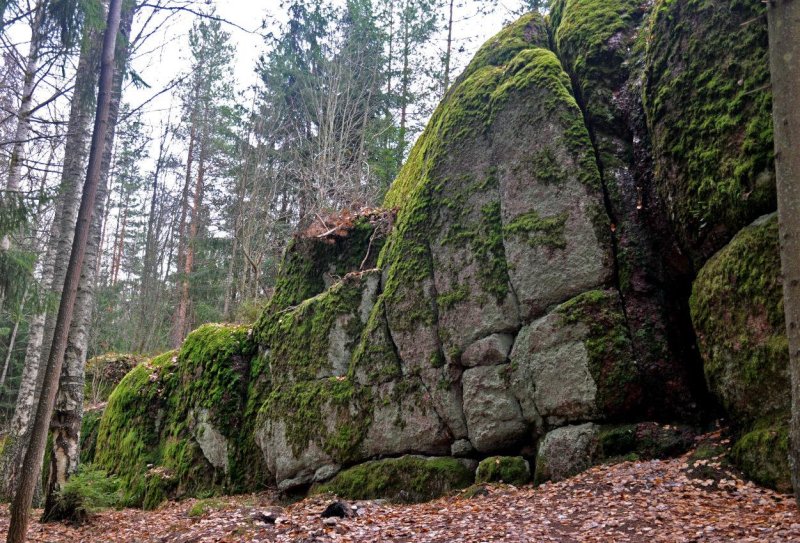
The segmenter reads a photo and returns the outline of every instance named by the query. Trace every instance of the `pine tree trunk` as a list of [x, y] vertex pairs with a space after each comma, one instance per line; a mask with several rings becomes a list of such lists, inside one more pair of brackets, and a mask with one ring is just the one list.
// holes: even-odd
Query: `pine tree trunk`
[[127, 204], [129, 195], [125, 194], [121, 190], [120, 194], [123, 206], [121, 221], [118, 225], [115, 242], [112, 264], [110, 282], [113, 287], [118, 281], [118, 277], [121, 266], [121, 262], [124, 254], [124, 246], [127, 224], [128, 206]]
[[[179, 272], [185, 272], [187, 256], [187, 228], [186, 230], [189, 201], [188, 193], [191, 181], [193, 154], [193, 149], [195, 141], [195, 127], [191, 126], [185, 182], [182, 193], [181, 208], [181, 215], [179, 223], [179, 237], [177, 262]], [[178, 295], [178, 305], [174, 318], [172, 336], [172, 348], [179, 348], [184, 338], [188, 307], [188, 276], [183, 276], [179, 284]]]
[[6, 543], [21, 543], [25, 541], [36, 483], [39, 478], [51, 418], [63, 362], [88, 239], [97, 189], [101, 175], [101, 166], [108, 127], [109, 114], [113, 84], [115, 47], [120, 23], [121, 0], [110, 0], [108, 20], [104, 38], [101, 70], [98, 93], [97, 108], [86, 179], [75, 229], [74, 242], [65, 279], [52, 345], [50, 350], [30, 441], [23, 465], [22, 475], [10, 509], [10, 524]]
[[768, 6], [770, 65], [772, 82], [775, 155], [785, 313], [790, 353], [790, 370], [792, 386], [792, 408], [790, 458], [792, 480], [796, 498], [800, 505], [800, 152], [800, 76], [800, 0], [773, 0]]
[[135, 7], [134, 3], [126, 2], [121, 18], [115, 56], [117, 67], [114, 73], [112, 94], [109, 106], [108, 127], [100, 169], [101, 170], [87, 247], [65, 353], [54, 412], [50, 424], [53, 440], [44, 515], [45, 519], [58, 519], [68, 516], [71, 512], [58, 510], [56, 496], [61, 487], [78, 468], [80, 453], [80, 435], [84, 398], [85, 367], [89, 338], [89, 328], [94, 305], [97, 265], [101, 238], [102, 220], [104, 215], [113, 148], [124, 77], [124, 68], [127, 63], [129, 38]]
[[399, 131], [398, 154], [398, 166], [403, 161], [406, 147], [407, 117], [409, 102], [410, 72], [409, 73], [410, 49], [410, 27], [411, 22], [407, 20], [407, 14], [403, 20], [403, 49], [402, 53], [403, 59], [402, 65], [400, 98], [401, 102], [401, 110]]

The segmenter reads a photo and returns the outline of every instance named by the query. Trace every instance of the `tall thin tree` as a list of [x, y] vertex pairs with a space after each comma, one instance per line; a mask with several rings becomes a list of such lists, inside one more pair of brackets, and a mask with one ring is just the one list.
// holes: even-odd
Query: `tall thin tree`
[[776, 175], [778, 198], [779, 224], [785, 312], [790, 354], [790, 370], [792, 386], [792, 418], [790, 430], [791, 441], [790, 452], [792, 480], [796, 498], [800, 504], [800, 152], [800, 94], [797, 89], [800, 85], [800, 2], [796, 0], [773, 0], [768, 3], [769, 45], [773, 100], [773, 113]]
[[69, 264], [58, 314], [55, 331], [46, 369], [44, 381], [29, 446], [26, 454], [20, 483], [11, 505], [11, 520], [6, 543], [24, 543], [26, 536], [34, 490], [41, 470], [47, 436], [63, 361], [87, 244], [96, 194], [101, 174], [101, 165], [108, 128], [114, 70], [115, 47], [120, 21], [122, 0], [110, 0], [105, 32], [97, 104], [97, 109], [88, 166]]

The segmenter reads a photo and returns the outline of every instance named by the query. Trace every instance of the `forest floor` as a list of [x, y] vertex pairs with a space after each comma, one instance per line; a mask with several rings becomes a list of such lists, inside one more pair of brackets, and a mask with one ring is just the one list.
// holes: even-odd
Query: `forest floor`
[[[320, 514], [334, 498], [320, 495], [282, 507], [266, 494], [184, 501], [166, 504], [156, 511], [124, 510], [99, 513], [88, 524], [77, 527], [60, 524], [32, 524], [28, 541], [56, 543], [105, 542], [295, 542], [299, 543], [326, 542], [527, 542], [800, 542], [800, 514], [792, 498], [744, 481], [726, 466], [725, 441], [713, 433], [693, 451], [677, 459], [646, 461], [597, 466], [569, 480], [534, 487], [488, 486], [485, 491], [462, 492], [424, 504], [400, 505], [378, 501], [352, 502], [356, 514], [351, 518], [321, 519]], [[8, 524], [8, 506], [0, 506], [0, 534], [4, 534]]]

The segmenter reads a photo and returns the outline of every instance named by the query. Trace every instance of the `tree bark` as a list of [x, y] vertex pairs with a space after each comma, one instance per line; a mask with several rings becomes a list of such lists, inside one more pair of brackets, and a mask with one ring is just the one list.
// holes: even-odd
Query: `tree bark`
[[800, 0], [772, 0], [768, 5], [769, 45], [773, 100], [773, 113], [776, 173], [778, 200], [779, 224], [785, 312], [790, 354], [790, 370], [792, 386], [792, 406], [790, 458], [792, 480], [796, 498], [800, 504], [800, 152], [800, 39]]
[[49, 426], [65, 352], [87, 244], [96, 194], [101, 174], [101, 165], [108, 125], [114, 69], [115, 45], [120, 24], [121, 0], [111, 0], [105, 33], [95, 122], [89, 159], [88, 169], [75, 230], [75, 234], [53, 339], [45, 372], [45, 376], [29, 445], [25, 457], [21, 479], [10, 508], [11, 515], [7, 543], [24, 543], [26, 536], [34, 491], [41, 468]]
[[73, 319], [70, 329], [55, 407], [50, 425], [53, 443], [44, 512], [44, 519], [58, 519], [70, 513], [58, 510], [56, 496], [61, 487], [78, 468], [80, 453], [80, 435], [84, 398], [85, 366], [89, 340], [89, 329], [94, 305], [97, 265], [101, 240], [102, 220], [104, 215], [113, 148], [124, 77], [124, 68], [127, 63], [129, 48], [129, 36], [135, 9], [134, 2], [126, 2], [122, 12], [115, 56], [117, 66], [114, 74], [112, 95], [109, 107], [108, 126], [101, 165], [101, 170], [85, 258], [76, 299]]
[[0, 376], [0, 391], [4, 387], [10, 363], [15, 345], [23, 310], [24, 310], [25, 299], [27, 295], [27, 289], [22, 298], [18, 313], [15, 318], [13, 327], [7, 348], [7, 351], [3, 366], [2, 373]]
[[[20, 188], [25, 147], [31, 131], [30, 117], [33, 103], [33, 95], [36, 85], [36, 77], [39, 67], [39, 55], [42, 37], [42, 27], [45, 11], [45, 1], [39, 0], [36, 4], [33, 13], [33, 20], [31, 26], [31, 38], [28, 55], [26, 61], [20, 106], [17, 115], [17, 124], [14, 136], [14, 142], [9, 160], [8, 175], [6, 186], [8, 192], [18, 192]], [[6, 234], [0, 241], [0, 250], [7, 251], [11, 245], [10, 237]]]
[[[186, 224], [188, 212], [189, 200], [188, 194], [191, 181], [193, 154], [193, 149], [195, 141], [195, 128], [193, 124], [190, 133], [185, 182], [183, 187], [181, 205], [181, 215], [179, 223], [179, 235], [177, 263], [179, 272], [185, 272], [188, 248], [187, 239], [188, 238]], [[178, 297], [178, 306], [175, 312], [172, 335], [172, 348], [178, 348], [182, 342], [184, 337], [188, 307], [188, 276], [183, 276], [179, 284]]]
[[454, 10], [454, 0], [450, 0], [449, 7], [448, 28], [447, 43], [446, 45], [445, 62], [443, 78], [442, 97], [447, 92], [450, 82], [450, 69], [452, 49], [453, 12]]
[[[88, 45], [81, 51], [67, 129], [68, 135], [65, 145], [64, 161], [59, 188], [59, 198], [42, 267], [42, 286], [55, 300], [61, 293], [74, 232], [78, 203], [77, 197], [80, 179], [83, 174], [88, 150], [87, 144], [97, 83], [97, 66], [100, 55], [100, 32], [90, 29], [87, 39]], [[0, 487], [0, 497], [11, 497], [16, 487], [26, 450], [30, 428], [43, 375], [42, 368], [47, 358], [55, 324], [55, 314], [45, 309], [33, 316], [30, 323], [23, 372], [9, 434], [0, 461], [4, 474]]]

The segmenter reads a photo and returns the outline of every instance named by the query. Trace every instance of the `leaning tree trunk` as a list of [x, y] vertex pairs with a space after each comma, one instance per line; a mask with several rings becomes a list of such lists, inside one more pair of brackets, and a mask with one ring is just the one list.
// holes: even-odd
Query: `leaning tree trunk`
[[790, 370], [792, 386], [792, 409], [790, 459], [792, 480], [796, 498], [800, 504], [800, 151], [800, 56], [800, 0], [774, 0], [768, 4], [770, 64], [772, 83], [775, 154], [785, 313], [790, 352]]
[[[100, 32], [89, 31], [87, 45], [81, 52], [68, 124], [63, 168], [59, 188], [59, 199], [42, 268], [42, 285], [54, 300], [59, 298], [63, 286], [75, 225], [78, 203], [77, 197], [80, 180], [83, 175], [88, 149], [88, 140], [97, 79], [97, 67], [100, 53]], [[0, 486], [0, 497], [11, 497], [16, 487], [26, 449], [35, 407], [43, 376], [42, 367], [48, 356], [48, 349], [53, 336], [55, 317], [52, 312], [43, 310], [32, 317], [22, 376], [9, 435], [3, 449], [0, 465], [4, 474]]]
[[29, 445], [24, 459], [22, 475], [10, 509], [11, 516], [7, 539], [7, 543], [21, 543], [25, 541], [34, 491], [41, 470], [49, 424], [52, 414], [65, 352], [87, 244], [96, 194], [101, 175], [101, 165], [107, 133], [114, 72], [115, 45], [120, 24], [121, 0], [110, 0], [108, 20], [104, 38], [96, 115], [88, 166], [68, 269], [65, 279], [56, 325]]
[[129, 36], [135, 9], [134, 2], [126, 2], [119, 28], [120, 38], [117, 42], [116, 63], [111, 101], [109, 108], [108, 128], [102, 160], [100, 180], [97, 191], [91, 228], [64, 360], [54, 412], [50, 425], [53, 444], [45, 505], [44, 518], [50, 520], [60, 519], [71, 512], [60, 510], [55, 498], [61, 487], [78, 468], [80, 453], [80, 434], [83, 412], [85, 372], [85, 366], [89, 337], [89, 327], [94, 305], [97, 265], [101, 240], [102, 220], [104, 215], [113, 147], [124, 78], [124, 68], [127, 63], [129, 51]]

